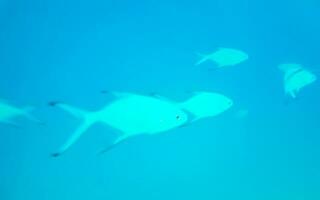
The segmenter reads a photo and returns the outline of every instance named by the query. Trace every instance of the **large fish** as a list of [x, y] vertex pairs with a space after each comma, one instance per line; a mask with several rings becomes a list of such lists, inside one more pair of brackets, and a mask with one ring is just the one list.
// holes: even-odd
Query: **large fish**
[[223, 95], [218, 93], [207, 92], [201, 91], [203, 92], [195, 92], [193, 96], [184, 102], [180, 104], [180, 108], [192, 114], [193, 117], [192, 122], [201, 119], [209, 117], [213, 117], [218, 115], [226, 111], [232, 107], [233, 103], [233, 101], [229, 98]]
[[316, 81], [317, 78], [315, 74], [314, 74], [310, 71], [305, 69], [305, 68], [298, 64], [290, 63], [286, 63], [288, 64], [282, 64], [278, 66], [279, 69], [284, 72], [284, 81], [283, 81], [285, 93], [286, 95], [290, 95], [292, 98], [296, 98], [297, 94], [301, 89], [310, 84]]
[[170, 130], [181, 126], [188, 122], [188, 115], [181, 109], [173, 103], [169, 101], [151, 96], [147, 96], [129, 93], [114, 93], [117, 99], [107, 105], [100, 110], [93, 112], [86, 111], [72, 106], [60, 103], [54, 102], [51, 103], [52, 106], [56, 106], [70, 113], [75, 116], [83, 119], [82, 124], [60, 148], [56, 153], [51, 155], [55, 157], [60, 155], [67, 151], [89, 127], [96, 123], [100, 122], [106, 124], [115, 129], [119, 130], [121, 134], [112, 144], [101, 152], [106, 152], [118, 144], [133, 136], [144, 134], [155, 134]]
[[199, 65], [207, 61], [212, 61], [216, 64], [218, 68], [220, 68], [228, 66], [232, 66], [243, 62], [247, 60], [248, 58], [248, 54], [240, 50], [229, 48], [219, 48], [218, 50], [210, 54], [205, 55], [199, 54], [201, 57], [201, 59], [194, 65]]
[[38, 120], [29, 113], [33, 110], [33, 107], [29, 107], [19, 108], [12, 105], [7, 102], [6, 100], [0, 99], [0, 122], [12, 125], [14, 126], [18, 126], [14, 120], [15, 118], [20, 117], [24, 117], [32, 121], [41, 123], [40, 122], [39, 120]]

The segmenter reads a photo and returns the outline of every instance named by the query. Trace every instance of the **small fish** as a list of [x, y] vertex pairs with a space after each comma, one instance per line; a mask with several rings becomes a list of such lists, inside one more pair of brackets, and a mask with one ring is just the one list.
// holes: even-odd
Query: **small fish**
[[197, 121], [197, 120], [209, 117], [213, 117], [218, 115], [226, 111], [232, 107], [233, 105], [233, 101], [229, 98], [223, 95], [218, 93], [206, 92], [202, 91], [204, 92], [195, 92], [193, 96], [185, 101], [185, 102], [180, 103], [180, 108], [190, 113], [194, 116], [192, 120], [192, 122]]
[[59, 156], [68, 150], [79, 138], [89, 128], [94, 124], [100, 122], [120, 131], [121, 133], [117, 139], [108, 147], [101, 151], [101, 153], [105, 152], [113, 148], [119, 144], [134, 136], [145, 134], [150, 134], [150, 135], [159, 133], [180, 127], [188, 121], [188, 115], [181, 109], [173, 103], [169, 101], [149, 96], [140, 95], [131, 93], [113, 93], [116, 99], [108, 104], [100, 110], [93, 112], [86, 111], [69, 105], [57, 102], [48, 103], [49, 105], [58, 107], [70, 113], [75, 116], [83, 119], [82, 124], [60, 148], [56, 153], [52, 154], [53, 158]]
[[39, 123], [41, 122], [29, 113], [34, 109], [33, 107], [29, 107], [19, 108], [14, 106], [10, 104], [5, 100], [1, 99], [0, 102], [0, 122], [15, 126], [15, 127], [19, 127], [17, 123], [16, 125], [16, 122], [14, 122], [14, 118], [19, 117], [23, 117], [35, 122]]
[[298, 64], [292, 63], [285, 63], [287, 64], [282, 64], [277, 67], [284, 73], [284, 78], [283, 82], [285, 94], [291, 96], [292, 98], [296, 98], [299, 91], [306, 86], [311, 84], [317, 80], [317, 78], [315, 74], [314, 74], [310, 71], [305, 69], [305, 68]]
[[196, 66], [201, 64], [207, 61], [213, 61], [217, 66], [219, 68], [236, 65], [245, 61], [248, 59], [248, 54], [240, 50], [229, 48], [219, 48], [218, 50], [210, 54], [206, 55], [199, 54], [201, 57], [201, 59], [195, 64]]

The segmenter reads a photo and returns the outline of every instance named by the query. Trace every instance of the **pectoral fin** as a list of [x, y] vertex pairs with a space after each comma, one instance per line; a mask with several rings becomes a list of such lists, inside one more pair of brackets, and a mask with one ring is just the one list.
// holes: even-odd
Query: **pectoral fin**
[[112, 144], [106, 147], [99, 152], [97, 153], [100, 155], [101, 155], [113, 149], [117, 146], [127, 141], [127, 139], [133, 137], [129, 135], [124, 135], [122, 136], [121, 136], [115, 140]]
[[197, 54], [200, 58], [195, 64], [195, 66], [197, 66], [207, 61], [208, 60], [208, 56], [203, 54], [197, 53]]
[[296, 98], [296, 94], [295, 91], [290, 91], [290, 93], [289, 93], [292, 98]]

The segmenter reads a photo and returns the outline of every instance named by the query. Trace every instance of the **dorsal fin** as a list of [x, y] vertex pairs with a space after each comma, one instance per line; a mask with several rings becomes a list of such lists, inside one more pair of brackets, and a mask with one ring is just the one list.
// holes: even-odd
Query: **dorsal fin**
[[111, 92], [111, 93], [114, 97], [121, 98], [128, 98], [126, 97], [137, 95], [132, 93], [126, 92]]
[[101, 90], [100, 92], [101, 94], [105, 94], [110, 95], [115, 98], [126, 98], [130, 96], [139, 95], [137, 94], [136, 94], [128, 92], [117, 92], [106, 90]]
[[149, 96], [159, 99], [165, 101], [172, 103], [176, 103], [174, 101], [166, 97], [160, 95], [156, 93], [151, 93]]
[[295, 63], [286, 63], [278, 65], [278, 69], [279, 69], [284, 72], [291, 71], [293, 71], [303, 68], [303, 66], [299, 64]]

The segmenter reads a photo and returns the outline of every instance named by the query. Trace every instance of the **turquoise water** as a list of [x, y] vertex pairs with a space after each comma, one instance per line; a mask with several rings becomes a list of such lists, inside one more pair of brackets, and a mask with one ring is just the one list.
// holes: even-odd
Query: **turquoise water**
[[[280, 63], [293, 62], [301, 64], [319, 75], [320, 29], [319, 1], [311, 0], [300, 1], [208, 0], [189, 1], [155, 0], [143, 1], [78, 1], [2, 0], [0, 6], [0, 97], [19, 107], [30, 105], [37, 107], [32, 114], [42, 121], [42, 125], [20, 118], [15, 120], [19, 127], [0, 123], [0, 200], [42, 200], [99, 199], [120, 200], [124, 199], [157, 200], [172, 199], [195, 200], [229, 199], [262, 200], [266, 199], [315, 200], [320, 199], [319, 121], [320, 105], [319, 81], [301, 90], [296, 100], [287, 102], [282, 85], [283, 75], [277, 67]], [[125, 91], [142, 94], [158, 94], [177, 101], [182, 101], [190, 97], [190, 92], [203, 90], [222, 93], [233, 99], [234, 107], [219, 116], [201, 120], [182, 128], [171, 130], [158, 135], [136, 137], [101, 156], [96, 153], [116, 138], [118, 132], [107, 126], [98, 124], [89, 129], [70, 150], [60, 157], [54, 159], [50, 155], [62, 144], [82, 121], [59, 109], [47, 106], [49, 101], [60, 101], [89, 110], [97, 110], [113, 99], [107, 94], [102, 94], [101, 90], [114, 91]], [[194, 66], [198, 59], [197, 52], [210, 53], [220, 47], [238, 48], [248, 53], [250, 59], [238, 65], [214, 71], [214, 64], [209, 62]], [[240, 110], [248, 110], [247, 116], [237, 117]]]

